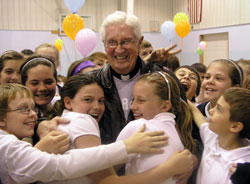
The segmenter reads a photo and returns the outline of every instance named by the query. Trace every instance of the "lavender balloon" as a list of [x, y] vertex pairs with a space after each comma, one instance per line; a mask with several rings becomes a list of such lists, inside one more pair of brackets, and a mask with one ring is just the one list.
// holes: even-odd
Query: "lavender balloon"
[[75, 38], [75, 45], [79, 52], [85, 57], [94, 49], [96, 45], [97, 39], [95, 32], [90, 29], [86, 28], [85, 28], [81, 30], [77, 33], [77, 34]]

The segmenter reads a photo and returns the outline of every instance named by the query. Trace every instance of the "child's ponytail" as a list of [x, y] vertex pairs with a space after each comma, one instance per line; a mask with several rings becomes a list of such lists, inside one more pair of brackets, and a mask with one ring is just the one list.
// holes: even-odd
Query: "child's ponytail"
[[195, 143], [192, 137], [192, 114], [187, 103], [183, 100], [180, 100], [180, 104], [179, 107], [178, 112], [176, 115], [176, 127], [177, 129], [182, 142], [186, 149], [188, 149], [192, 152], [194, 153], [195, 151]]

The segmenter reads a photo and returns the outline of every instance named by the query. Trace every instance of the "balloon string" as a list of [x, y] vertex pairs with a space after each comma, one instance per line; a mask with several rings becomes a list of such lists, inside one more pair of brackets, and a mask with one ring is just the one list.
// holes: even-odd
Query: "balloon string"
[[76, 61], [76, 52], [75, 39], [74, 41], [74, 57]]
[[183, 39], [181, 37], [180, 42], [180, 46], [182, 50], [183, 44]]
[[73, 20], [73, 27], [74, 37], [75, 39], [76, 33], [76, 20]]

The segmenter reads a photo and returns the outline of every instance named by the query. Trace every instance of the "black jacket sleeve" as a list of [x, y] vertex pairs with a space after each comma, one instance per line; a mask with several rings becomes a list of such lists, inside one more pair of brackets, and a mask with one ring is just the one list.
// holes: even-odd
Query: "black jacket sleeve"
[[250, 182], [250, 163], [238, 163], [237, 166], [237, 168], [235, 172], [230, 178], [233, 184], [249, 184]]

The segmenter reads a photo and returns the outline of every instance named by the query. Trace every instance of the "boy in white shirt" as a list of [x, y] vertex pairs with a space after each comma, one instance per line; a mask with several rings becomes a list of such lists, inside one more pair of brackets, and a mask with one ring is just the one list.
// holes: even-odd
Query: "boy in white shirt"
[[233, 87], [224, 91], [224, 92], [217, 102], [216, 106], [210, 110], [210, 118], [208, 124], [205, 119], [198, 109], [190, 103], [189, 104], [193, 112], [195, 121], [198, 127], [200, 127], [200, 134], [204, 145], [204, 149], [197, 177], [197, 184], [217, 184], [215, 183], [224, 184], [231, 184], [230, 175], [230, 169], [233, 163], [242, 163], [250, 161], [250, 143], [248, 139], [250, 134], [250, 126], [249, 122], [250, 116], [250, 91], [246, 89]]

